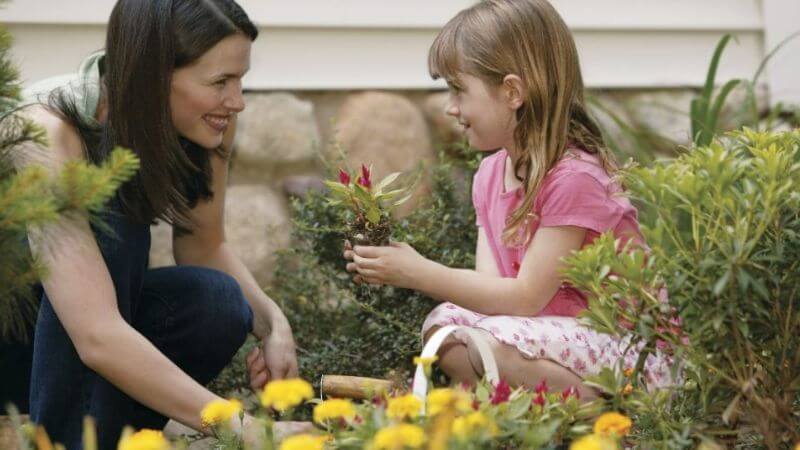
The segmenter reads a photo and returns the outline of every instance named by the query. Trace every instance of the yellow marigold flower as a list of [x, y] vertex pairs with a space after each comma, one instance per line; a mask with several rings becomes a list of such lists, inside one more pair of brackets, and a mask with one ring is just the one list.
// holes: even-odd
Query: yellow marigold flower
[[406, 395], [388, 399], [387, 415], [390, 419], [397, 420], [402, 420], [408, 418], [413, 419], [419, 416], [422, 406], [422, 401], [417, 398], [414, 394], [406, 394]]
[[794, 450], [800, 450], [800, 442], [799, 442], [795, 445]]
[[372, 444], [372, 449], [377, 450], [400, 450], [406, 448], [410, 448], [414, 449], [421, 448], [425, 441], [425, 434], [422, 428], [418, 426], [409, 424], [399, 424], [381, 429], [376, 434]]
[[485, 432], [490, 436], [494, 436], [498, 431], [495, 423], [489, 418], [479, 411], [475, 411], [465, 416], [459, 417], [454, 420], [452, 426], [452, 433], [460, 440], [465, 441], [473, 435]]
[[207, 404], [203, 409], [201, 413], [201, 419], [204, 426], [213, 426], [226, 423], [233, 417], [239, 415], [243, 408], [242, 403], [234, 399], [229, 400], [215, 399]]
[[276, 380], [267, 384], [260, 396], [261, 403], [265, 407], [271, 407], [280, 412], [283, 412], [296, 406], [309, 399], [313, 396], [313, 390], [311, 385], [307, 382], [301, 379], [296, 378], [294, 379]]
[[146, 429], [144, 429], [129, 436], [122, 438], [118, 445], [118, 450], [170, 450], [171, 446], [161, 431]]
[[629, 383], [623, 388], [622, 392], [624, 395], [628, 395], [629, 394], [633, 391], [633, 387], [631, 383]]
[[439, 359], [437, 355], [435, 355], [431, 357], [424, 357], [418, 356], [414, 357], [413, 362], [415, 366], [420, 364], [425, 368], [430, 368], [434, 362], [435, 363]]
[[573, 442], [570, 446], [570, 450], [619, 450], [616, 441], [606, 436], [603, 436], [592, 434], [583, 437]]
[[632, 425], [630, 418], [617, 412], [608, 412], [600, 416], [594, 424], [594, 433], [601, 435], [615, 435], [620, 437], [628, 434]]
[[351, 420], [355, 417], [356, 411], [354, 405], [350, 400], [342, 399], [330, 399], [332, 400], [327, 400], [315, 406], [313, 413], [314, 422], [321, 424], [329, 420], [343, 418], [347, 420]]
[[427, 401], [428, 415], [435, 416], [446, 408], [452, 408], [461, 413], [465, 413], [472, 410], [472, 403], [468, 394], [463, 391], [450, 388], [439, 388], [431, 391], [428, 395]]
[[324, 450], [324, 443], [329, 440], [329, 436], [316, 436], [308, 434], [302, 434], [289, 437], [282, 441], [280, 446], [280, 450]]
[[625, 377], [630, 377], [633, 375], [634, 371], [634, 369], [632, 368], [626, 368], [623, 373]]

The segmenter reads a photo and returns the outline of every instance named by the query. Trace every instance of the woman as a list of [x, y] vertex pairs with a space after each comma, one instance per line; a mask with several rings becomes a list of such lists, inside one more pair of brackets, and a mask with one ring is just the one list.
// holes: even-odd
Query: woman
[[[80, 449], [83, 415], [96, 418], [100, 449], [115, 448], [122, 426], [162, 429], [169, 417], [201, 431], [200, 410], [217, 396], [204, 388], [231, 359], [251, 331], [264, 343], [247, 358], [253, 389], [263, 386], [268, 379], [297, 376], [295, 346], [287, 319], [225, 243], [223, 216], [227, 168], [237, 115], [244, 108], [241, 81], [249, 66], [251, 44], [258, 31], [234, 0], [119, 0], [110, 16], [105, 53], [86, 60], [76, 81], [53, 91], [45, 102], [25, 109], [48, 133], [49, 149], [44, 158], [57, 169], [65, 160], [83, 158], [95, 164], [103, 161], [115, 145], [130, 148], [139, 156], [141, 168], [135, 177], [121, 188], [103, 216], [107, 227], [92, 227], [84, 218], [64, 217], [56, 226], [30, 233], [31, 249], [48, 267], [35, 335], [31, 390], [31, 418], [69, 449]], [[172, 223], [176, 267], [148, 270], [149, 226], [156, 218]]]

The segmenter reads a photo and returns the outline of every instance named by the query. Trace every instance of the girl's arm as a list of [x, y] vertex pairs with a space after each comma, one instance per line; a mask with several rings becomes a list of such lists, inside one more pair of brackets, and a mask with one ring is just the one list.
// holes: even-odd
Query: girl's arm
[[[524, 256], [517, 278], [503, 278], [476, 270], [450, 268], [424, 258], [406, 244], [393, 244], [388, 247], [355, 247], [353, 258], [354, 264], [351, 268], [359, 273], [365, 282], [377, 284], [386, 284], [418, 290], [440, 301], [447, 301], [479, 313], [490, 315], [514, 315], [527, 316], [534, 315], [546, 306], [563, 282], [560, 272], [563, 266], [562, 258], [581, 247], [585, 236], [585, 229], [571, 226], [541, 227], [536, 233]], [[481, 237], [477, 246], [481, 248]]]
[[475, 257], [475, 271], [477, 272], [496, 277], [500, 277], [500, 273], [494, 258], [490, 247], [488, 238], [484, 230], [484, 228], [479, 226]]
[[[258, 365], [257, 370], [251, 370], [251, 377], [259, 376], [258, 380], [251, 379], [254, 388], [259, 388], [270, 378], [296, 377], [298, 372], [295, 346], [290, 325], [284, 314], [273, 300], [269, 298], [240, 259], [233, 253], [225, 241], [224, 220], [224, 205], [227, 182], [228, 160], [214, 154], [211, 158], [213, 199], [200, 203], [190, 212], [195, 228], [192, 233], [181, 236], [173, 235], [173, 250], [176, 263], [180, 265], [193, 265], [213, 268], [227, 273], [237, 280], [254, 313], [254, 334], [263, 341], [264, 351], [257, 362], [248, 357], [248, 362], [252, 369], [254, 364]], [[224, 148], [231, 149], [236, 123], [235, 117], [230, 124], [223, 141]]]
[[[124, 320], [118, 310], [114, 286], [95, 239], [86, 220], [82, 217], [68, 216], [45, 228], [29, 231], [32, 252], [48, 267], [48, 275], [43, 281], [43, 286], [58, 317], [67, 332], [83, 363], [133, 398], [150, 408], [201, 431], [200, 413], [204, 405], [217, 397], [186, 374]], [[58, 172], [65, 160], [82, 158], [81, 141], [74, 129], [50, 113], [40, 109], [32, 112], [32, 116], [47, 132], [50, 148], [30, 163], [43, 164]]]

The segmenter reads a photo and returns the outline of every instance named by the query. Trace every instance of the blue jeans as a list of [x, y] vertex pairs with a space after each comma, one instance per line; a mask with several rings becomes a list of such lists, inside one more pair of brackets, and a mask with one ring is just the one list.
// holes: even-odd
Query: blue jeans
[[[130, 222], [113, 208], [105, 217], [111, 233], [95, 229], [95, 235], [115, 286], [119, 309], [123, 318], [188, 375], [201, 384], [207, 384], [229, 363], [252, 329], [253, 315], [236, 280], [222, 272], [204, 267], [182, 266], [147, 269], [150, 238], [148, 226]], [[30, 397], [31, 420], [45, 427], [53, 440], [64, 444], [68, 450], [82, 449], [82, 421], [85, 414], [94, 417], [97, 426], [99, 450], [115, 450], [122, 427], [161, 429], [169, 419], [136, 401], [83, 364], [73, 344], [55, 313], [46, 292], [42, 298], [35, 334]], [[141, 366], [141, 372], [153, 377], [160, 376]]]

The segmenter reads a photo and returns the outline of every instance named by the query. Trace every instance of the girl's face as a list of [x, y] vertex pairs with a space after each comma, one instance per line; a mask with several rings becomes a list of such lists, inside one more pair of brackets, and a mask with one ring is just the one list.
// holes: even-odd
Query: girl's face
[[214, 149], [222, 144], [223, 136], [234, 114], [242, 111], [245, 105], [242, 94], [242, 78], [249, 69], [251, 42], [247, 37], [241, 34], [234, 34], [223, 39], [190, 65], [175, 70], [172, 76], [170, 98], [171, 117], [178, 134], [207, 149]]
[[450, 98], [446, 109], [446, 113], [456, 118], [462, 126], [470, 145], [475, 148], [482, 151], [493, 151], [502, 148], [510, 149], [513, 144], [513, 132], [516, 125], [515, 109], [509, 107], [508, 103], [501, 94], [500, 89], [488, 86], [479, 78], [466, 74], [460, 74], [458, 87], [448, 82], [450, 89]]

